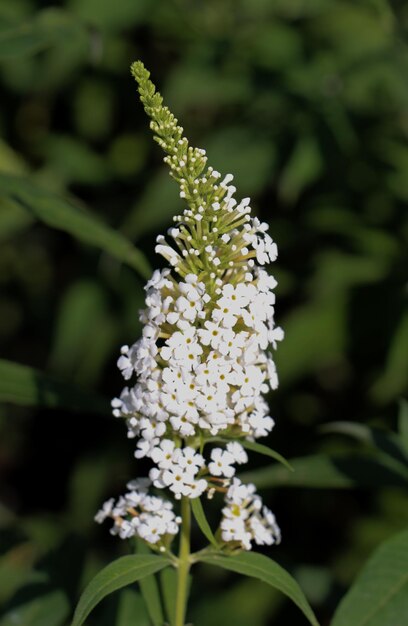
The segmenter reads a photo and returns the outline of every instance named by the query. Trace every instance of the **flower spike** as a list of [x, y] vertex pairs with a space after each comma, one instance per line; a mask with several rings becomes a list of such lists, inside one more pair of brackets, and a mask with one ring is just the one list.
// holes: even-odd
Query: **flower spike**
[[[174, 512], [172, 503], [147, 494], [148, 486], [168, 490], [175, 500], [196, 498], [205, 493], [211, 498], [216, 492], [224, 493], [225, 501], [219, 534], [225, 546], [249, 550], [254, 542], [261, 545], [279, 542], [280, 532], [273, 514], [264, 506], [253, 485], [243, 485], [235, 475], [236, 465], [248, 462], [247, 455], [241, 443], [268, 435], [275, 424], [263, 395], [278, 386], [276, 368], [270, 351], [283, 337], [283, 331], [274, 325], [275, 280], [262, 266], [277, 259], [277, 247], [267, 232], [268, 225], [251, 216], [250, 199], [236, 200], [232, 174], [224, 176], [210, 167], [204, 150], [191, 147], [176, 119], [163, 102], [142, 62], [132, 64], [132, 71], [156, 141], [166, 154], [164, 159], [180, 189], [180, 196], [185, 205], [183, 213], [174, 217], [175, 225], [168, 232], [171, 244], [162, 235], [157, 238], [156, 252], [164, 257], [170, 267], [155, 271], [146, 288], [146, 307], [139, 315], [144, 326], [142, 337], [131, 346], [123, 346], [118, 365], [126, 381], [136, 375], [137, 383], [125, 387], [120, 396], [112, 401], [113, 414], [126, 420], [129, 437], [137, 440], [135, 458], [148, 457], [153, 464], [148, 481], [130, 483], [130, 492], [116, 502], [109, 500], [95, 518], [99, 522], [110, 516], [114, 521], [113, 532], [125, 538], [136, 534], [160, 550], [167, 550], [181, 522]], [[213, 447], [213, 441], [222, 437], [223, 447]]]

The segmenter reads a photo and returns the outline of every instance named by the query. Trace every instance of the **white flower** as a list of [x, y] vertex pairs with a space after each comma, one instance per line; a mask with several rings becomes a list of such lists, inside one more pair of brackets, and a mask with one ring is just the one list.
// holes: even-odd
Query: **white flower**
[[233, 456], [234, 462], [240, 464], [244, 464], [248, 462], [248, 456], [245, 450], [241, 444], [237, 442], [229, 442], [226, 447], [228, 452]]
[[176, 450], [174, 456], [177, 463], [188, 472], [191, 472], [194, 476], [198, 471], [204, 464], [204, 457], [200, 454], [195, 452], [194, 448], [188, 447], [184, 447], [186, 448]]
[[163, 439], [157, 447], [153, 448], [151, 455], [152, 460], [157, 464], [160, 469], [168, 469], [172, 467], [173, 463], [173, 456], [175, 448], [175, 444], [173, 440]]
[[164, 287], [171, 288], [173, 283], [167, 278], [171, 272], [169, 268], [165, 268], [161, 270], [155, 270], [150, 280], [146, 284], [144, 288], [147, 291], [153, 288], [160, 290]]
[[226, 401], [225, 394], [214, 385], [203, 388], [197, 396], [196, 403], [197, 401], [197, 407], [207, 414], [211, 414], [223, 409], [225, 407]]
[[247, 501], [251, 500], [256, 489], [252, 483], [246, 484], [242, 483], [240, 479], [234, 477], [234, 479], [228, 490], [226, 498], [228, 502], [235, 504], [241, 505]]
[[208, 484], [205, 479], [201, 479], [197, 480], [192, 480], [187, 486], [187, 490], [186, 494], [189, 498], [193, 499], [198, 497], [202, 495], [207, 488]]
[[265, 233], [263, 238], [254, 236], [251, 242], [253, 247], [256, 252], [256, 258], [259, 264], [263, 265], [267, 264], [276, 260], [278, 251], [276, 244], [269, 235]]
[[184, 368], [191, 369], [199, 363], [199, 356], [202, 354], [203, 350], [200, 344], [199, 344], [195, 328], [189, 325], [184, 331], [177, 331], [166, 341], [166, 345], [161, 348], [160, 354], [161, 358], [167, 361], [173, 360], [177, 363], [182, 364]]
[[224, 476], [227, 478], [231, 478], [235, 473], [235, 469], [232, 464], [235, 462], [234, 456], [227, 450], [224, 450], [220, 448], [214, 448], [211, 452], [211, 456], [212, 462], [209, 463], [208, 468], [211, 474], [215, 476]]
[[221, 308], [226, 305], [228, 305], [238, 313], [243, 308], [249, 304], [256, 294], [256, 289], [253, 284], [239, 283], [235, 287], [231, 284], [226, 284], [222, 289], [222, 297], [217, 303]]
[[159, 243], [159, 244], [155, 246], [155, 252], [163, 256], [172, 266], [176, 267], [182, 260], [182, 258], [173, 248], [166, 244]]
[[196, 431], [191, 421], [188, 421], [187, 416], [170, 416], [170, 423], [174, 431], [183, 437], [189, 437], [195, 435]]
[[190, 487], [189, 485], [193, 480], [189, 472], [187, 472], [182, 468], [178, 466], [174, 466], [168, 470], [164, 470], [162, 476], [162, 481], [165, 486], [169, 488], [175, 495], [176, 499], [179, 499], [183, 496], [188, 496], [190, 492]]
[[245, 347], [245, 345], [248, 340], [248, 332], [242, 331], [237, 333], [230, 329], [225, 329], [222, 334], [222, 341], [219, 343], [218, 348], [219, 352], [224, 356], [236, 360], [240, 357]]
[[106, 519], [111, 516], [112, 511], [114, 506], [114, 500], [115, 499], [111, 498], [102, 505], [102, 509], [100, 509], [94, 518], [97, 523], [101, 523]]
[[136, 354], [136, 350], [134, 345], [130, 349], [128, 345], [124, 345], [121, 349], [121, 355], [118, 360], [117, 363], [118, 368], [121, 370], [123, 376], [126, 380], [130, 379], [134, 371], [134, 361]]
[[219, 324], [207, 320], [203, 323], [205, 328], [199, 329], [198, 333], [200, 338], [201, 343], [205, 346], [210, 346], [215, 349], [217, 349], [219, 345], [223, 340], [223, 333], [225, 332], [223, 328], [221, 328]]
[[261, 498], [256, 494], [254, 484], [243, 485], [239, 479], [234, 478], [232, 483], [227, 492], [225, 500], [226, 504], [222, 511], [223, 517], [220, 526], [222, 539], [226, 542], [234, 541], [240, 543], [242, 548], [246, 550], [250, 550], [252, 540], [259, 545], [269, 545], [280, 542], [280, 531], [273, 514], [267, 507], [263, 506]]
[[270, 330], [268, 338], [269, 339], [269, 343], [271, 343], [276, 350], [277, 345], [276, 342], [281, 341], [284, 339], [284, 332], [281, 327], [277, 327], [272, 330]]
[[245, 523], [241, 519], [229, 518], [224, 518], [220, 524], [222, 540], [226, 542], [235, 541], [240, 543], [242, 547], [246, 550], [251, 550], [251, 533], [246, 530]]
[[278, 385], [278, 378], [276, 368], [276, 366], [271, 356], [267, 359], [267, 369], [268, 379], [271, 389], [273, 390], [277, 389]]
[[264, 414], [262, 410], [257, 409], [250, 414], [248, 420], [252, 433], [255, 438], [265, 437], [270, 433], [274, 426], [274, 420], [269, 416]]
[[159, 443], [160, 441], [159, 437], [155, 437], [152, 439], [147, 439], [141, 438], [137, 443], [136, 449], [134, 455], [135, 457], [139, 459], [147, 456], [150, 457], [153, 450]]
[[138, 534], [141, 538], [150, 543], [154, 544], [158, 542], [163, 534], [165, 534], [166, 530], [166, 525], [163, 519], [158, 516], [146, 516], [140, 524], [138, 528]]
[[180, 316], [186, 320], [191, 322], [195, 320], [199, 312], [201, 312], [203, 308], [203, 302], [197, 293], [197, 300], [191, 300], [183, 296], [178, 297], [175, 304], [175, 310], [173, 313], [169, 313], [167, 317], [168, 321], [173, 324], [177, 322]]

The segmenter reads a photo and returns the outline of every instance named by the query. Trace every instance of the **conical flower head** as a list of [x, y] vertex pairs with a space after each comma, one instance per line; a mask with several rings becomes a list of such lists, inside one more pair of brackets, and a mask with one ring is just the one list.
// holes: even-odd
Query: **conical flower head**
[[[206, 491], [209, 498], [218, 490], [226, 496], [219, 533], [223, 541], [235, 548], [251, 549], [251, 541], [263, 545], [279, 541], [280, 534], [273, 515], [263, 504], [253, 485], [245, 486], [235, 476], [235, 465], [248, 462], [243, 443], [267, 435], [275, 425], [263, 395], [278, 385], [275, 364], [269, 351], [283, 336], [282, 330], [274, 326], [275, 281], [262, 266], [277, 259], [277, 247], [267, 232], [269, 226], [252, 217], [249, 197], [236, 201], [232, 174], [224, 176], [207, 165], [205, 150], [191, 147], [176, 119], [163, 103], [142, 63], [137, 62], [131, 67], [155, 138], [166, 154], [164, 159], [180, 188], [180, 196], [185, 206], [183, 213], [174, 217], [175, 225], [168, 231], [168, 241], [163, 235], [157, 238], [156, 252], [164, 257], [168, 267], [156, 271], [146, 286], [146, 308], [139, 314], [143, 325], [143, 336], [131, 346], [123, 346], [118, 365], [127, 381], [137, 376], [135, 385], [126, 387], [112, 403], [114, 416], [126, 418], [129, 437], [137, 439], [135, 457], [149, 457], [154, 463], [148, 482], [158, 489], [169, 489], [175, 499], [196, 498]], [[178, 529], [179, 520], [172, 511], [172, 505], [158, 498], [152, 500], [138, 486], [117, 501], [109, 500], [97, 516], [97, 522], [109, 517], [114, 519], [113, 532], [124, 538], [135, 534], [164, 550]], [[224, 447], [207, 448], [217, 440], [224, 442]], [[160, 502], [164, 512], [158, 513], [153, 503]]]
[[149, 455], [161, 438], [177, 436], [185, 440], [203, 435], [231, 434], [258, 437], [266, 435], [274, 426], [262, 394], [277, 387], [276, 369], [267, 348], [282, 338], [282, 331], [274, 326], [275, 281], [261, 266], [276, 259], [278, 249], [267, 232], [267, 225], [252, 217], [249, 197], [237, 202], [231, 174], [224, 176], [207, 165], [205, 150], [191, 147], [176, 119], [163, 104], [143, 65], [139, 61], [131, 67], [138, 84], [140, 96], [149, 117], [156, 140], [165, 152], [171, 175], [180, 184], [180, 197], [187, 203], [183, 213], [175, 217], [175, 226], [168, 231], [170, 243], [162, 236], [158, 237], [156, 251], [166, 259], [171, 268], [156, 272], [147, 285], [146, 308], [140, 315], [144, 326], [143, 337], [130, 348], [125, 346], [118, 364], [127, 379], [136, 372], [138, 381], [135, 387], [125, 389], [120, 399], [114, 402], [115, 414], [127, 417], [131, 436], [140, 436], [137, 455]]

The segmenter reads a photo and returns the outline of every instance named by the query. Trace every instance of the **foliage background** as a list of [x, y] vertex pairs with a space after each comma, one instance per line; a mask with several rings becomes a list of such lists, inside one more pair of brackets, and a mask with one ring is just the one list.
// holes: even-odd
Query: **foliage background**
[[[287, 335], [276, 356], [282, 386], [269, 400], [277, 425], [268, 443], [288, 458], [363, 449], [346, 437], [321, 433], [320, 426], [338, 420], [367, 423], [388, 430], [396, 429], [399, 398], [406, 392], [408, 373], [408, 319], [406, 308], [408, 161], [408, 8], [403, 2], [379, 0], [213, 0], [201, 1], [95, 0], [2, 0], [0, 7], [0, 170], [31, 179], [41, 188], [72, 199], [75, 206], [85, 206], [144, 250], [154, 268], [159, 262], [152, 252], [156, 235], [166, 230], [180, 205], [177, 189], [166, 173], [158, 147], [153, 143], [129, 71], [130, 62], [141, 57], [192, 142], [207, 149], [210, 161], [219, 171], [235, 173], [239, 193], [252, 196], [255, 212], [268, 222], [281, 252], [274, 272], [279, 282], [277, 316]], [[110, 559], [129, 549], [92, 522], [101, 501], [122, 490], [126, 481], [144, 470], [132, 458], [132, 443], [126, 440], [123, 424], [95, 413], [5, 404], [0, 408], [0, 582], [1, 626], [10, 626], [14, 610], [22, 612], [21, 625], [63, 626], [84, 582]], [[0, 197], [0, 357], [41, 369], [67, 382], [107, 398], [117, 395], [123, 384], [115, 365], [120, 345], [136, 340], [140, 330], [137, 313], [143, 299], [143, 279], [133, 270], [100, 249], [83, 244], [62, 230], [51, 229], [9, 193]], [[322, 624], [329, 624], [334, 608], [375, 546], [407, 524], [408, 506], [402, 480], [361, 479], [340, 469], [337, 483], [325, 469], [287, 489], [281, 481], [263, 493], [283, 529], [283, 544], [269, 552], [300, 581]], [[202, 568], [193, 586], [191, 618], [196, 626], [304, 624], [301, 613], [261, 584]], [[89, 624], [127, 626], [126, 610], [134, 597], [119, 593], [103, 603]]]

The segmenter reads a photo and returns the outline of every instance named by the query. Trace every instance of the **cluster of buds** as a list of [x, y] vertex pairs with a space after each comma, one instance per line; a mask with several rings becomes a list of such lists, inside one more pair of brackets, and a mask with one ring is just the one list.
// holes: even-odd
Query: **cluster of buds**
[[[274, 426], [264, 395], [279, 385], [271, 350], [283, 336], [282, 330], [274, 325], [275, 279], [262, 267], [276, 259], [277, 247], [267, 232], [268, 226], [252, 216], [249, 197], [237, 202], [231, 173], [224, 177], [207, 165], [205, 150], [190, 147], [181, 127], [162, 101], [142, 64], [137, 62], [131, 69], [139, 85], [139, 92], [157, 141], [166, 153], [165, 161], [180, 187], [180, 197], [188, 203], [184, 213], [173, 218], [177, 224], [169, 230], [170, 243], [162, 236], [158, 237], [156, 251], [164, 257], [171, 267], [156, 271], [146, 286], [146, 308], [139, 314], [143, 325], [143, 336], [131, 346], [123, 346], [118, 365], [126, 381], [136, 375], [136, 384], [125, 386], [119, 398], [112, 400], [113, 414], [126, 420], [129, 437], [137, 440], [135, 458], [148, 457], [153, 463], [149, 478], [155, 488], [169, 490], [175, 499], [196, 498], [205, 493], [211, 498], [217, 490], [227, 498], [220, 529], [222, 540], [250, 550], [252, 540], [259, 544], [269, 544], [280, 539], [279, 530], [272, 514], [254, 493], [254, 486], [243, 486], [235, 476], [235, 465], [248, 462], [243, 443], [268, 435]], [[116, 521], [113, 531], [127, 537], [128, 523], [142, 536], [136, 517], [121, 522], [118, 530]], [[159, 534], [176, 534], [178, 521], [168, 518], [171, 529]], [[128, 493], [121, 502], [129, 516]], [[105, 510], [114, 515], [114, 504], [105, 503]], [[214, 447], [214, 442], [224, 442], [224, 447]], [[97, 522], [106, 515], [100, 511]]]

